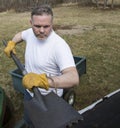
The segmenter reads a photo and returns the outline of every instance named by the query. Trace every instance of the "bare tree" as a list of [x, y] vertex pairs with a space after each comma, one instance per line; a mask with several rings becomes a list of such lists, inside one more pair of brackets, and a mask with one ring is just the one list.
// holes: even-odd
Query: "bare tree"
[[[95, 0], [96, 4], [96, 5], [98, 8], [101, 2], [103, 3], [103, 8], [105, 9], [108, 5], [108, 0]], [[115, 7], [114, 6], [114, 0], [111, 0], [111, 8]]]
[[111, 4], [111, 8], [114, 8], [114, 0], [112, 0]]
[[99, 5], [102, 1], [104, 5], [104, 9], [107, 5], [107, 1], [109, 0], [95, 0], [97, 8], [98, 6], [99, 8]]

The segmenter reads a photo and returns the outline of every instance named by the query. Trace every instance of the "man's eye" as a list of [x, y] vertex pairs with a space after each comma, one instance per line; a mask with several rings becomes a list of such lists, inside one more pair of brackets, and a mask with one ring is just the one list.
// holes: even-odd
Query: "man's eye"
[[40, 28], [42, 26], [37, 25], [34, 25], [35, 27]]
[[51, 26], [47, 25], [45, 26], [43, 27], [46, 28], [50, 27]]
[[43, 26], [37, 25], [33, 25], [37, 28], [42, 28], [43, 27], [45, 29], [50, 27], [50, 25]]

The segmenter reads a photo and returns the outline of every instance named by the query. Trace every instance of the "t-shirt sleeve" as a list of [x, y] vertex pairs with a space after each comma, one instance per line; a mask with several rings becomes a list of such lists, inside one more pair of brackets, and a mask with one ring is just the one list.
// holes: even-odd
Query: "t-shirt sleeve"
[[26, 40], [27, 35], [27, 31], [25, 30], [26, 31], [22, 31], [22, 39], [25, 40]]
[[29, 39], [30, 34], [32, 37], [32, 30], [31, 32], [32, 29], [31, 28], [23, 31], [22, 32], [22, 38], [25, 42], [27, 39], [28, 37]]
[[65, 69], [65, 68], [74, 67], [75, 67], [75, 64], [73, 56], [70, 48], [68, 44], [66, 43], [62, 43], [58, 45], [57, 46], [57, 47], [55, 51], [56, 52], [55, 55], [56, 61], [58, 66], [60, 70], [61, 71]]

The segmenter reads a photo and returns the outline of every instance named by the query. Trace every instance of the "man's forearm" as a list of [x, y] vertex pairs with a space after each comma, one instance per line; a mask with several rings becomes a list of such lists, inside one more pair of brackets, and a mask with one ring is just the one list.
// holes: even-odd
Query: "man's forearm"
[[51, 76], [52, 80], [48, 78], [48, 79], [50, 86], [50, 87], [63, 88], [69, 88], [74, 86], [79, 85], [79, 78], [76, 68], [72, 67], [70, 68], [69, 68], [63, 71], [63, 74], [60, 76], [56, 76], [52, 77]]

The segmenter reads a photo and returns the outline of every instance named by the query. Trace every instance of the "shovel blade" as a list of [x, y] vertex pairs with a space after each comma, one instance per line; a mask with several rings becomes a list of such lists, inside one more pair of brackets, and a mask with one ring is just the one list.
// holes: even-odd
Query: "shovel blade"
[[43, 96], [43, 99], [46, 105], [47, 109], [46, 111], [43, 111], [40, 106], [41, 103], [40, 102], [36, 102], [36, 99], [34, 97], [29, 101], [24, 102], [24, 106], [30, 119], [31, 120], [34, 127], [35, 128], [66, 128], [66, 126], [68, 126], [79, 121], [83, 120], [82, 116], [70, 105], [64, 100], [58, 96], [53, 92], [52, 92], [45, 96]]

